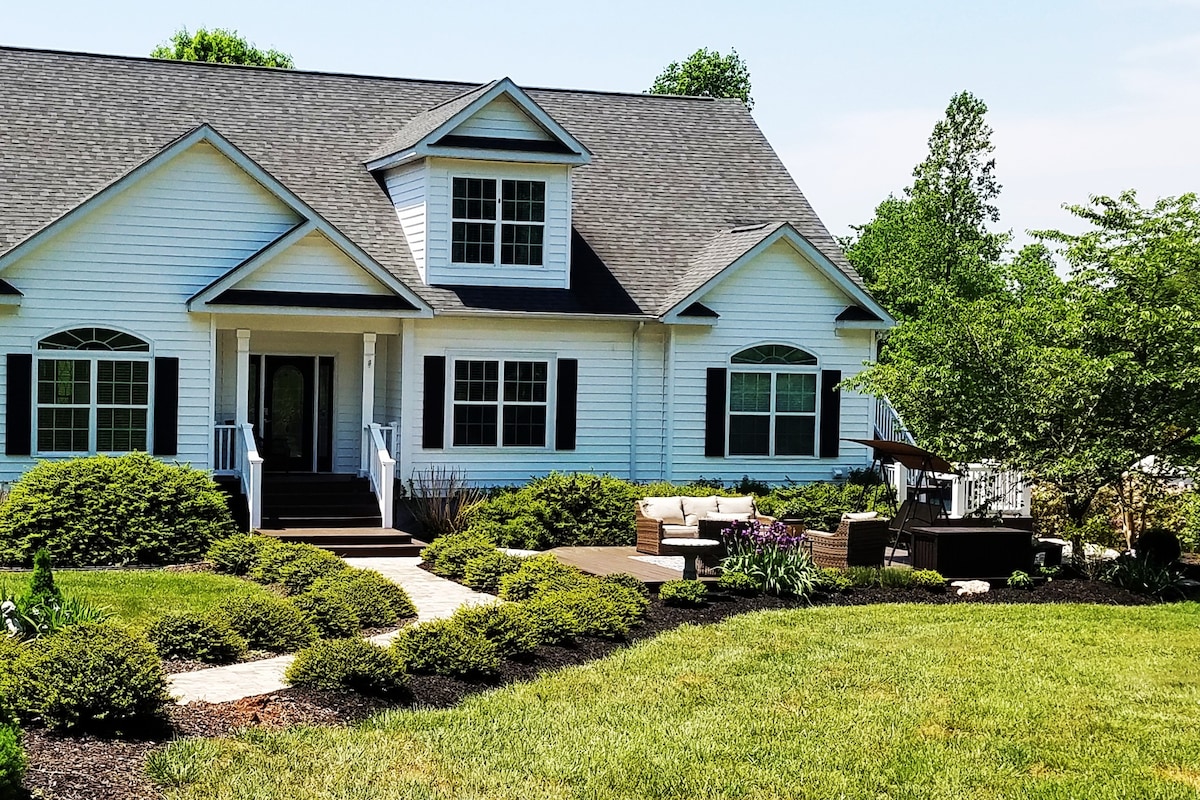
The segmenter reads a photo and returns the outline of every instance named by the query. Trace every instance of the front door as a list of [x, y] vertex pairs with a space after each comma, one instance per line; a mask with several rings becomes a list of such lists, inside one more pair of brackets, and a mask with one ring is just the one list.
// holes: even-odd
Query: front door
[[262, 430], [262, 452], [265, 469], [273, 471], [312, 471], [314, 467], [313, 457], [315, 432], [314, 400], [315, 396], [314, 365], [315, 359], [309, 356], [264, 356], [264, 372]]

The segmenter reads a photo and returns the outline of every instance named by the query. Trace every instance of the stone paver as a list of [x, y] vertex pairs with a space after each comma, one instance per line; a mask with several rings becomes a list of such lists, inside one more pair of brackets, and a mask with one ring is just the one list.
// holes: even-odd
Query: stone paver
[[[253, 662], [229, 665], [168, 676], [170, 693], [182, 704], [196, 701], [223, 702], [278, 691], [286, 687], [282, 677], [294, 656], [286, 655]], [[449, 617], [460, 606], [482, 604], [495, 601], [495, 596], [476, 592], [419, 568], [420, 558], [351, 558], [345, 559], [350, 566], [377, 571], [404, 588], [412, 599], [418, 611], [418, 621]], [[396, 635], [392, 632], [371, 637], [372, 642], [387, 645]]]

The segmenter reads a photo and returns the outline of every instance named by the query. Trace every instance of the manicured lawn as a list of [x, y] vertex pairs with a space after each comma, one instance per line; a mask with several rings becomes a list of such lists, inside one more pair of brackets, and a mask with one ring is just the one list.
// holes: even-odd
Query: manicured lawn
[[306, 800], [310, 798], [815, 798], [1196, 798], [1200, 778], [1200, 605], [1135, 608], [1087, 606], [912, 606], [829, 607], [746, 615], [709, 628], [685, 627], [586, 667], [551, 673], [534, 682], [474, 696], [452, 711], [391, 712], [358, 729], [295, 729], [278, 733], [251, 732], [236, 740], [177, 742], [158, 763], [185, 785], [167, 794], [173, 798]]
[[[266, 592], [264, 588], [245, 580], [211, 573], [190, 573], [153, 570], [111, 570], [85, 571], [55, 570], [55, 579], [58, 586], [65, 592], [97, 605], [105, 606], [121, 620], [136, 627], [143, 627], [158, 616], [167, 613], [204, 612], [216, 607], [226, 597]], [[19, 593], [28, 581], [29, 573], [0, 573], [0, 595]]]

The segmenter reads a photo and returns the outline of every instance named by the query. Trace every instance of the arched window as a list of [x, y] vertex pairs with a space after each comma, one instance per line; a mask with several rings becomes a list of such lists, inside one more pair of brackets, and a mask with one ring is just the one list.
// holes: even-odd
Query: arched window
[[39, 340], [36, 373], [36, 452], [48, 454], [73, 454], [123, 452], [147, 449], [151, 362], [149, 343], [130, 334], [105, 328], [85, 327], [56, 333]]
[[817, 397], [818, 361], [814, 355], [796, 347], [780, 344], [765, 344], [749, 348], [732, 356], [729, 379], [727, 455], [780, 456], [812, 456], [816, 454]]

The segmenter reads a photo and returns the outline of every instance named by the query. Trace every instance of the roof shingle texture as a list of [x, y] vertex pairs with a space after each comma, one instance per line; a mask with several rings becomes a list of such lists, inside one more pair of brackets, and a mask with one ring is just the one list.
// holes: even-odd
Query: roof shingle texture
[[[367, 77], [0, 48], [0, 253], [5, 252], [107, 186], [194, 127], [208, 122], [440, 312], [481, 308], [478, 288], [465, 303], [462, 289], [422, 284], [391, 203], [363, 163], [427, 112], [479, 87], [473, 84]], [[529, 96], [593, 152], [592, 163], [574, 170], [573, 221], [575, 230], [628, 296], [623, 312], [661, 313], [662, 301], [683, 286], [703, 284], [705, 268], [720, 271], [713, 249], [732, 252], [742, 243], [720, 235], [737, 226], [768, 221], [789, 222], [856, 282], [862, 284], [740, 101], [558, 90], [529, 90]]]

